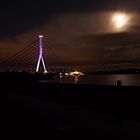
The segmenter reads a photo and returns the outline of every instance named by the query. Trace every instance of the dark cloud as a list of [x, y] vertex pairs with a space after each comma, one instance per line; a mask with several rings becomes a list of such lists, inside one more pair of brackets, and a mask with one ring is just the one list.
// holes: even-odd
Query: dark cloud
[[[99, 68], [103, 67], [111, 69], [117, 68], [115, 69], [124, 68], [134, 68], [138, 67], [140, 60], [140, 55], [139, 57], [140, 51], [140, 34], [125, 32], [127, 33], [115, 33], [105, 34], [95, 35], [97, 34], [84, 35], [77, 37], [70, 47], [68, 47], [64, 45], [59, 48], [59, 52], [57, 49], [55, 50], [59, 56], [59, 60], [58, 58], [57, 64], [66, 65], [72, 65], [91, 66], [95, 68]], [[64, 61], [62, 63], [61, 59], [62, 60]]]
[[140, 33], [123, 32], [121, 33], [112, 33], [100, 34], [96, 35], [96, 34], [83, 35], [80, 40], [83, 41], [85, 41], [90, 44], [94, 44], [94, 46], [98, 47], [99, 50], [101, 48], [99, 47], [109, 50], [116, 50], [120, 48], [121, 47], [130, 47], [138, 45], [140, 45]]
[[119, 0], [107, 0], [109, 1], [103, 0], [54, 0], [50, 0], [32, 1], [34, 0], [26, 1], [28, 0], [22, 1], [17, 1], [13, 0], [11, 1], [2, 1], [0, 5], [0, 19], [1, 17], [0, 28], [1, 32], [0, 33], [0, 37], [11, 37], [27, 31], [31, 31], [32, 29], [36, 29], [47, 23], [52, 17], [52, 16], [64, 13], [79, 12], [85, 13], [90, 12], [95, 12], [113, 10], [120, 10], [135, 9], [139, 9], [140, 3], [139, 1], [135, 0], [136, 1], [128, 0], [123, 0], [125, 1]]

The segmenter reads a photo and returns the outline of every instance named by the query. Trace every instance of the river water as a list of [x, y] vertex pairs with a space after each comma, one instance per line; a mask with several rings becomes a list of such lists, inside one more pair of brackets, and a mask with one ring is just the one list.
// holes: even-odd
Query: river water
[[77, 84], [77, 83], [81, 84], [85, 84], [102, 85], [117, 85], [117, 81], [121, 81], [121, 85], [128, 86], [140, 86], [140, 74], [112, 74], [110, 75], [86, 75], [77, 77], [71, 76], [64, 76], [58, 77], [60, 76], [55, 76], [53, 80], [49, 81], [41, 81], [39, 82], [43, 82], [60, 83], [73, 83]]

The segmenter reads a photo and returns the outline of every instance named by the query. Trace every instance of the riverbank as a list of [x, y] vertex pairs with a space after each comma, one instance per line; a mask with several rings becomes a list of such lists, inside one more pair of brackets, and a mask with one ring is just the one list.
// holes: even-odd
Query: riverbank
[[140, 103], [139, 101], [140, 97], [140, 87], [113, 86], [105, 86], [73, 84], [44, 83], [33, 82], [29, 81], [25, 82], [16, 81], [11, 83], [7, 81], [1, 88], [0, 100], [1, 100], [1, 118], [2, 123], [1, 127], [7, 127], [3, 131], [7, 133], [8, 132], [14, 131], [25, 135], [29, 134], [33, 137], [34, 136], [45, 137], [50, 139], [61, 138], [67, 139], [78, 138], [76, 139], [82, 138], [86, 139], [95, 138], [106, 138], [115, 139], [122, 138], [124, 139], [132, 137], [139, 137], [140, 131], [140, 109], [139, 111]]

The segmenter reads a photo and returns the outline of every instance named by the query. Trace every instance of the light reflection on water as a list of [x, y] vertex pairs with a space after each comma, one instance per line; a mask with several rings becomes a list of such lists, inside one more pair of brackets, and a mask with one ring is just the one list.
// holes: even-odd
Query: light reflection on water
[[82, 84], [86, 84], [103, 85], [116, 85], [117, 81], [119, 81], [119, 79], [122, 83], [122, 85], [131, 86], [140, 86], [140, 75], [136, 74], [115, 74], [113, 75], [87, 75], [76, 77], [72, 76], [54, 77], [55, 78], [51, 81], [50, 82], [67, 83], [73, 83], [78, 84], [76, 83]]

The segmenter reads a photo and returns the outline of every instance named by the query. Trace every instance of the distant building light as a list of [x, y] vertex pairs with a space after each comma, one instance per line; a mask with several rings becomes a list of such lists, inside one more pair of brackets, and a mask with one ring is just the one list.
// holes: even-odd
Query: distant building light
[[65, 73], [65, 76], [69, 76], [69, 73]]

